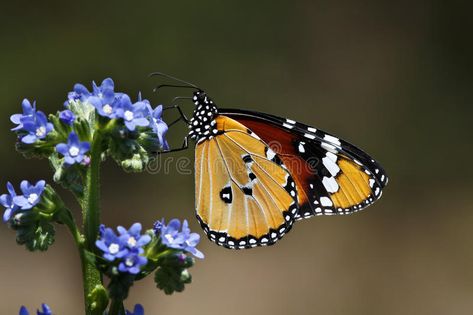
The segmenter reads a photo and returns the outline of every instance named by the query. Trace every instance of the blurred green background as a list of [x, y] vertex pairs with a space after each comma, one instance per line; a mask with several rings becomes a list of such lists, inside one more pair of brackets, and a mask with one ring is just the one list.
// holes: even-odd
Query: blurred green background
[[[154, 288], [152, 278], [136, 284], [126, 305], [143, 304], [148, 314], [291, 314], [471, 314], [473, 310], [473, 227], [471, 143], [473, 46], [471, 8], [463, 1], [157, 1], [55, 1], [3, 1], [0, 5], [0, 153], [0, 188], [10, 179], [17, 185], [21, 179], [52, 179], [47, 161], [25, 160], [15, 152], [9, 116], [19, 111], [22, 98], [36, 99], [38, 107], [48, 113], [58, 110], [76, 81], [87, 85], [111, 75], [118, 89], [134, 95], [140, 90], [156, 104], [169, 102], [174, 95], [186, 95], [189, 91], [167, 90], [155, 96], [150, 90], [159, 80], [146, 78], [151, 71], [164, 71], [204, 87], [221, 107], [247, 108], [292, 118], [331, 132], [365, 149], [385, 166], [391, 180], [381, 201], [366, 211], [352, 216], [317, 218], [300, 222], [277, 246], [246, 251], [228, 251], [203, 239], [200, 247], [207, 257], [193, 268], [194, 283], [183, 293], [169, 297]], [[77, 253], [66, 230], [59, 227], [57, 242], [47, 253], [30, 253], [15, 245], [14, 232], [0, 226], [0, 314], [17, 314], [20, 304], [36, 308], [42, 301], [49, 303], [58, 315], [83, 315], [80, 267]], [[193, 175], [182, 175], [172, 170], [166, 174], [125, 174], [110, 161], [103, 169], [103, 221], [108, 225], [128, 225], [138, 220], [149, 227], [157, 218], [188, 218], [200, 233], [194, 215]], [[179, 141], [186, 131], [177, 129], [168, 133], [171, 141]], [[173, 157], [194, 157], [192, 149]]]

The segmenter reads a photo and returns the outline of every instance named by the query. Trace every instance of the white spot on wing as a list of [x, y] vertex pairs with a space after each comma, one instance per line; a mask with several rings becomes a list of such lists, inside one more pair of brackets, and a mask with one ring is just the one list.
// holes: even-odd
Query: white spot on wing
[[272, 160], [276, 155], [276, 154], [272, 149], [268, 148], [266, 155], [269, 160]]
[[300, 142], [298, 148], [299, 152], [301, 153], [305, 153], [304, 142]]
[[326, 143], [321, 143], [322, 148], [323, 148], [328, 151], [332, 153], [336, 154], [338, 153], [337, 148], [333, 145]]
[[321, 197], [320, 199], [321, 205], [326, 207], [329, 206], [333, 206], [333, 204], [330, 198], [326, 197]]
[[325, 135], [324, 138], [326, 140], [337, 145], [341, 145], [341, 143], [339, 139], [333, 136], [329, 135]]
[[336, 162], [338, 158], [336, 154], [335, 156], [335, 154], [331, 152], [327, 152], [326, 155], [326, 157], [331, 159], [332, 161]]
[[304, 137], [311, 139], [315, 139], [315, 136], [311, 134], [306, 133], [305, 135], [304, 133]]
[[327, 191], [327, 192], [332, 193], [338, 192], [339, 186], [337, 182], [334, 177], [324, 177], [322, 181], [323, 184]]
[[332, 176], [336, 176], [339, 173], [340, 169], [338, 165], [331, 159], [328, 157], [324, 157], [322, 160], [324, 166], [325, 166]]

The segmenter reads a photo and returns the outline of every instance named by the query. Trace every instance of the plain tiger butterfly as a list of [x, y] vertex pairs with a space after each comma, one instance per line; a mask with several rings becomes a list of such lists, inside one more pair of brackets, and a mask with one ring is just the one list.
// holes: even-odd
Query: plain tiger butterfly
[[366, 208], [381, 197], [383, 188], [388, 184], [388, 178], [383, 168], [370, 156], [355, 146], [335, 136], [293, 120], [253, 111], [219, 108], [204, 91], [189, 83], [160, 73], [154, 73], [186, 83], [185, 87], [195, 88], [192, 99], [195, 106], [192, 118], [188, 120], [178, 106], [181, 117], [188, 125], [190, 130], [182, 149], [187, 148], [187, 138], [196, 140], [195, 157], [195, 198], [197, 219], [210, 240], [221, 246], [232, 249], [240, 249], [272, 245], [290, 231], [295, 221], [319, 215], [339, 215], [350, 214]]

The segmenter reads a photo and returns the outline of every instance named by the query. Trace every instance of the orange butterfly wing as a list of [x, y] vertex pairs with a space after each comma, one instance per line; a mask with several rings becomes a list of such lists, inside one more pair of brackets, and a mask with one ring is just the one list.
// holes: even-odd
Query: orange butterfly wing
[[248, 129], [241, 124], [230, 118], [220, 115], [216, 119], [219, 134], [212, 138], [198, 143], [196, 147], [195, 172], [196, 196], [196, 207], [197, 217], [209, 239], [222, 246], [235, 249], [269, 245], [274, 243], [290, 230], [298, 210], [296, 185], [288, 171], [278, 162], [276, 154], [262, 141], [250, 133]]

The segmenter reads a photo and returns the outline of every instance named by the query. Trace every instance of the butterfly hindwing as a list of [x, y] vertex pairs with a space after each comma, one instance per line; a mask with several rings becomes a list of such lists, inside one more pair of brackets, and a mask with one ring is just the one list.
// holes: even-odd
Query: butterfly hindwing
[[298, 210], [297, 197], [297, 188], [291, 176], [278, 159], [276, 154], [262, 141], [250, 133], [247, 128], [230, 118], [220, 115], [216, 119], [216, 127], [219, 131], [218, 135], [197, 144], [195, 165], [196, 173], [196, 206], [197, 218], [210, 239], [219, 245], [235, 249], [269, 245], [274, 243], [290, 230]]
[[257, 113], [248, 111], [221, 109], [220, 113], [229, 116], [254, 132], [276, 152], [293, 177], [298, 187], [298, 199], [300, 206], [298, 218], [309, 217], [315, 215], [321, 215], [346, 214], [359, 211], [381, 197], [382, 190], [387, 183], [388, 179], [382, 167], [367, 154], [353, 145], [334, 136], [306, 125], [290, 120], [267, 114]]

